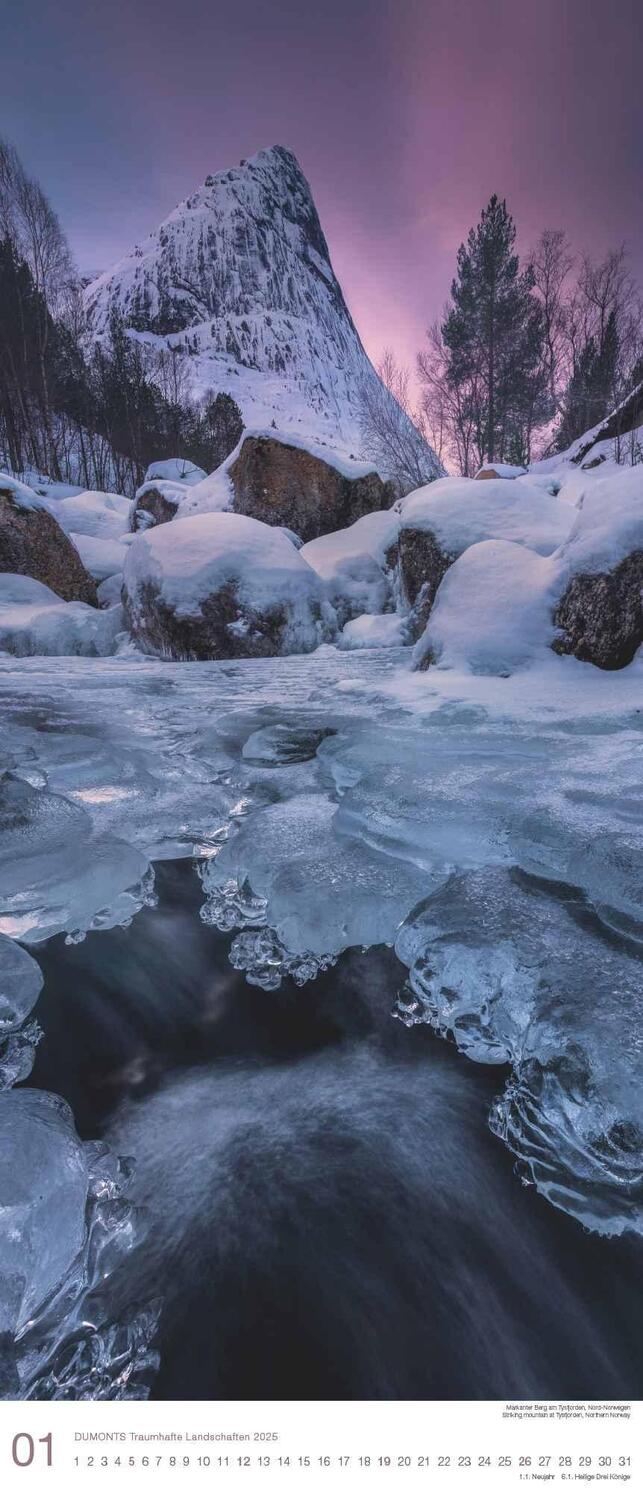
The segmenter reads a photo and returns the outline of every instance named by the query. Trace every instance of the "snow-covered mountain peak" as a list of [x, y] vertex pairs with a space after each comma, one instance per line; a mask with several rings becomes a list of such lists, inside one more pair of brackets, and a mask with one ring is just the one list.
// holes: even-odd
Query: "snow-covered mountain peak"
[[361, 457], [359, 407], [363, 383], [378, 380], [362, 345], [336, 277], [310, 187], [292, 151], [276, 145], [206, 179], [139, 247], [86, 288], [86, 305], [93, 336], [108, 338], [111, 313], [116, 310], [135, 337], [179, 348], [191, 357], [194, 390], [227, 390], [240, 404], [246, 425], [267, 426], [274, 420], [278, 428]]

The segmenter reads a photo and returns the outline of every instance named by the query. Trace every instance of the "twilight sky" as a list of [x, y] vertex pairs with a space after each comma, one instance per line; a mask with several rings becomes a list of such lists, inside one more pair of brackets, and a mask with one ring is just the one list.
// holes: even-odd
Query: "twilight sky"
[[282, 143], [294, 149], [311, 183], [337, 273], [368, 351], [376, 360], [386, 343], [411, 362], [428, 322], [439, 312], [448, 291], [458, 245], [493, 190], [506, 197], [524, 249], [543, 226], [566, 227], [575, 245], [600, 254], [613, 243], [628, 242], [636, 269], [643, 278], [643, 93], [640, 66], [643, 22], [640, 0], [322, 0], [115, 0], [31, 0], [27, 7], [0, 0], [1, 75], [0, 132], [15, 142], [28, 170], [42, 181], [61, 217], [82, 270], [103, 270], [144, 236], [210, 172], [227, 168], [263, 146]]

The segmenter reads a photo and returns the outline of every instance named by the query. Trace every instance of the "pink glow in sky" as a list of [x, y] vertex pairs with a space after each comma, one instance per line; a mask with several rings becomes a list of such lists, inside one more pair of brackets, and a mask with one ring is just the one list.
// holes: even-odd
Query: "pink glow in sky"
[[524, 250], [544, 226], [566, 228], [575, 246], [598, 254], [626, 240], [637, 272], [643, 277], [643, 92], [639, 78], [643, 21], [639, 0], [345, 0], [312, 7], [299, 0], [230, 0], [131, 0], [128, 6], [107, 7], [94, 0], [34, 0], [28, 12], [0, 0], [3, 58], [2, 133], [14, 140], [30, 171], [42, 180], [68, 230], [81, 270], [102, 270], [144, 236], [207, 175], [276, 142], [293, 148], [310, 180], [337, 272], [368, 351], [376, 361], [386, 344], [412, 363], [426, 324], [441, 311], [453, 272], [457, 247], [492, 192], [506, 197]]

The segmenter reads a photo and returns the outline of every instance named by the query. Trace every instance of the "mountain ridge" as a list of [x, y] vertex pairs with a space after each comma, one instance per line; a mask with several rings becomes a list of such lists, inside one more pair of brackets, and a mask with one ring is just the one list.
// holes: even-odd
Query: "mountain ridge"
[[[247, 425], [275, 425], [360, 457], [360, 392], [365, 382], [382, 385], [366, 353], [333, 268], [328, 246], [307, 180], [293, 152], [284, 146], [267, 147], [233, 168], [210, 175], [132, 252], [86, 287], [85, 302], [92, 337], [108, 339], [111, 313], [116, 310], [133, 336], [161, 347], [177, 348], [190, 356], [191, 382], [196, 394], [210, 387], [227, 390], [240, 404]], [[442, 472], [433, 454], [428, 465]]]

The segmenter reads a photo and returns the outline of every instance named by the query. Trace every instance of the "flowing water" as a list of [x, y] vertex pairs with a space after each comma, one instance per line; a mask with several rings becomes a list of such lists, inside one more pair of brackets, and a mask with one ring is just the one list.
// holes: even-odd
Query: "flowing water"
[[151, 1213], [146, 1237], [125, 1263], [117, 1296], [141, 1305], [153, 1290], [161, 1296], [160, 1367], [151, 1394], [156, 1399], [255, 1398], [628, 1398], [641, 1394], [640, 1343], [643, 1321], [639, 1241], [598, 1238], [524, 1188], [509, 1154], [486, 1128], [491, 1101], [503, 1086], [506, 1068], [478, 1068], [423, 1026], [407, 1031], [390, 1013], [405, 972], [389, 948], [349, 952], [302, 991], [288, 981], [270, 995], [250, 986], [228, 963], [226, 939], [197, 919], [200, 886], [186, 861], [157, 865], [158, 908], [140, 912], [129, 929], [92, 933], [77, 947], [53, 937], [38, 953], [46, 982], [36, 1014], [46, 1032], [28, 1086], [55, 1089], [70, 1101], [82, 1136], [101, 1135], [136, 1159], [135, 1195]]

